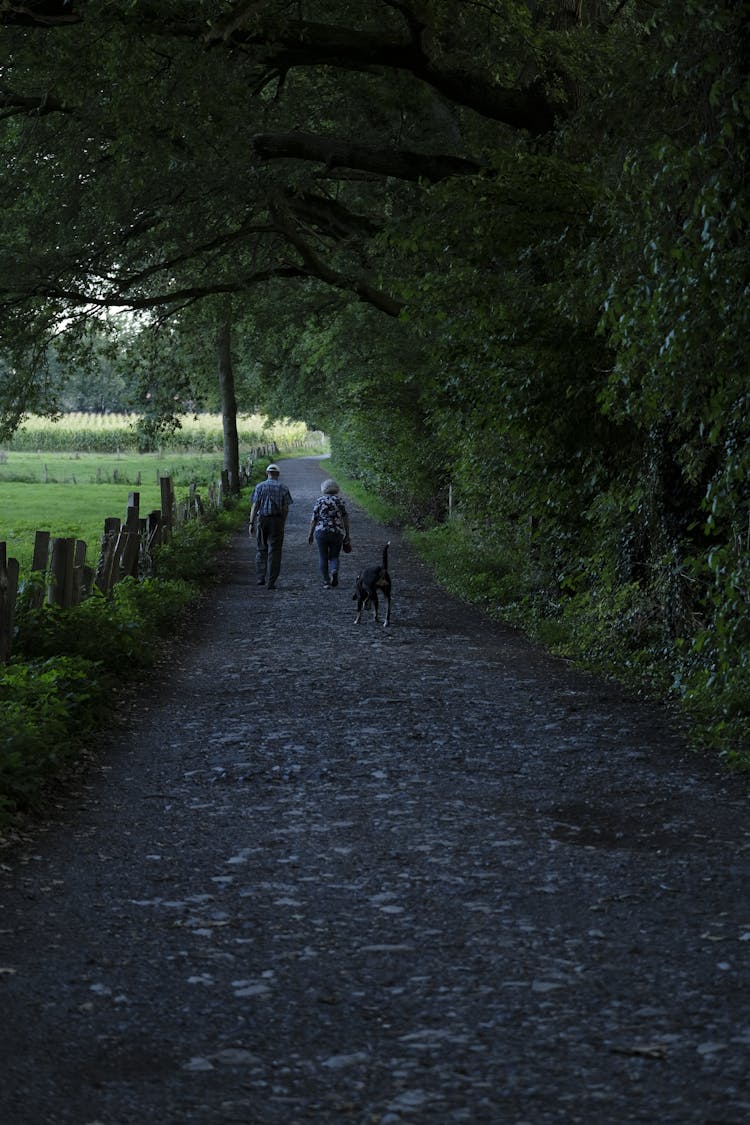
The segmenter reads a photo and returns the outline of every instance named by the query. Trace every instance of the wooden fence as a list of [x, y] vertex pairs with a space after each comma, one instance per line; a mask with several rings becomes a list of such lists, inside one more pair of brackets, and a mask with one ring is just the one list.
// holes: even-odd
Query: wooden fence
[[[130, 492], [124, 521], [114, 516], [105, 520], [98, 559], [93, 567], [86, 561], [87, 544], [74, 538], [52, 537], [49, 531], [36, 531], [31, 570], [43, 576], [43, 581], [30, 590], [27, 596], [39, 607], [45, 602], [65, 608], [79, 604], [96, 589], [107, 596], [117, 583], [128, 577], [146, 577], [151, 571], [154, 548], [170, 540], [175, 527], [192, 519], [205, 517], [206, 511], [223, 507], [230, 496], [229, 473], [223, 470], [219, 481], [208, 486], [205, 502], [201, 497], [195, 484], [190, 485], [186, 498], [177, 504], [171, 476], [160, 476], [161, 508], [140, 516], [140, 493]], [[7, 543], [0, 541], [0, 664], [7, 663], [12, 653], [13, 630], [19, 579], [19, 562], [7, 556]], [[242, 471], [243, 480], [249, 480], [252, 469], [253, 451]]]

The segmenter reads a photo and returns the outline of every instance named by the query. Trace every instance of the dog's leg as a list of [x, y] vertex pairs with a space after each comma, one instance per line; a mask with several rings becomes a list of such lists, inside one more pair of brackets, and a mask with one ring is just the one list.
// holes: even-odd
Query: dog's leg
[[390, 593], [385, 593], [386, 600], [386, 612], [384, 624], [384, 627], [389, 627], [390, 623], [391, 611], [391, 600]]
[[357, 611], [354, 621], [355, 624], [360, 624], [361, 620], [363, 604], [362, 600], [358, 598]]
[[372, 605], [374, 612], [374, 621], [376, 624], [379, 623], [379, 607], [378, 596], [374, 589], [370, 596], [370, 601]]

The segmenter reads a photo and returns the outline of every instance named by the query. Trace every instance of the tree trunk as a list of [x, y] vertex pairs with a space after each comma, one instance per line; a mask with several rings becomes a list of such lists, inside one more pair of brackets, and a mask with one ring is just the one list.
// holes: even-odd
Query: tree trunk
[[223, 465], [229, 476], [230, 491], [234, 495], [239, 495], [240, 485], [239, 445], [237, 427], [237, 407], [231, 351], [231, 340], [232, 326], [231, 317], [228, 312], [220, 323], [217, 333], [217, 354], [223, 430]]

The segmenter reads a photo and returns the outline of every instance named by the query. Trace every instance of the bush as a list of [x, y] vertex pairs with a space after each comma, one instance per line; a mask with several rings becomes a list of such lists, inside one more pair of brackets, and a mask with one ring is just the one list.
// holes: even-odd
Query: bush
[[26, 584], [18, 600], [13, 663], [0, 670], [0, 706], [4, 718], [0, 738], [0, 825], [43, 805], [50, 783], [78, 756], [85, 740], [111, 710], [112, 692], [125, 681], [137, 679], [154, 664], [161, 643], [179, 620], [186, 606], [199, 595], [200, 583], [216, 574], [216, 554], [247, 516], [240, 504], [204, 522], [193, 520], [177, 529], [170, 544], [158, 552], [158, 575], [139, 582], [132, 577], [116, 585], [110, 598], [96, 593], [72, 609], [34, 605], [33, 593], [40, 583], [33, 577]]
[[115, 680], [134, 675], [153, 664], [155, 653], [154, 644], [174, 622], [183, 608], [198, 592], [196, 587], [182, 581], [149, 579], [140, 584], [131, 577], [116, 586], [111, 599], [96, 593], [76, 607], [64, 609], [55, 606], [29, 607], [21, 601], [17, 615], [15, 648], [16, 660], [40, 660], [52, 658], [60, 654], [89, 661], [97, 667], [100, 679], [110, 676]]
[[180, 526], [175, 533], [169, 543], [160, 546], [155, 553], [154, 570], [157, 575], [168, 575], [172, 579], [194, 582], [204, 581], [215, 573], [213, 562], [217, 553], [246, 518], [246, 511], [239, 507], [220, 512], [208, 522], [192, 520]]
[[471, 602], [501, 614], [523, 599], [535, 585], [536, 576], [529, 576], [529, 558], [520, 560], [518, 550], [513, 544], [498, 544], [483, 538], [457, 518], [427, 530], [411, 531], [409, 538], [419, 553], [431, 566], [439, 580], [452, 592]]
[[18, 811], [36, 807], [49, 780], [78, 753], [81, 739], [101, 721], [105, 694], [95, 663], [79, 657], [57, 656], [0, 669], [0, 708], [3, 714], [3, 724], [0, 736], [0, 825]]

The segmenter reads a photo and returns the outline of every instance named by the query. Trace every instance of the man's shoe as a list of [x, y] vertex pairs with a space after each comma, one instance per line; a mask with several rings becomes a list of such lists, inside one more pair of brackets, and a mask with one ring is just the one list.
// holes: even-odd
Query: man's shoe
[[338, 587], [338, 574], [334, 573], [331, 577], [331, 581], [330, 583], [331, 587]]
[[276, 587], [275, 582], [269, 582], [267, 586], [268, 590], [274, 590]]
[[330, 589], [332, 584], [328, 582], [324, 582], [322, 586], [323, 589]]
[[261, 586], [265, 585], [265, 578], [258, 578], [256, 582], [257, 586]]

